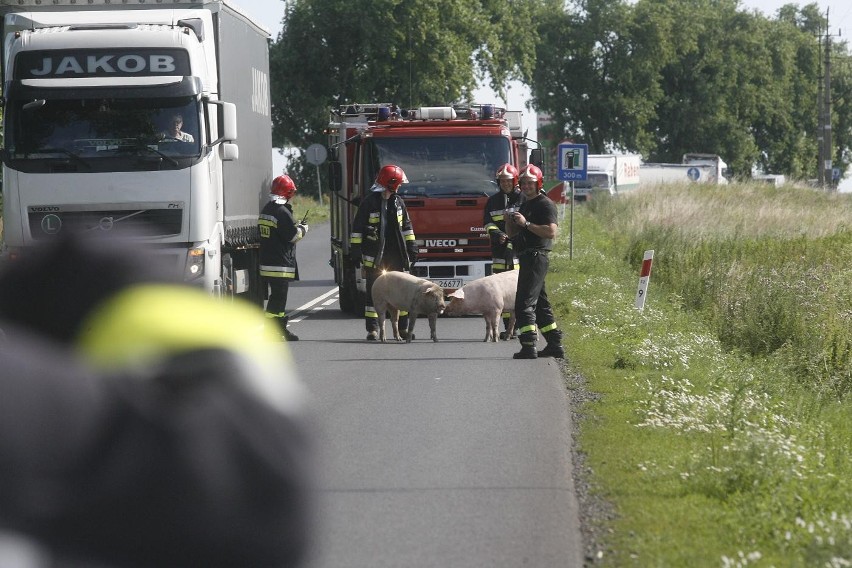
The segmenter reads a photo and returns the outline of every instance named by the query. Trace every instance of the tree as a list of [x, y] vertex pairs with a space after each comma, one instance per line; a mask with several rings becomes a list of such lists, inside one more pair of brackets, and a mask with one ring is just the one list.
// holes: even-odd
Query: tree
[[[737, 174], [749, 175], [753, 166], [798, 178], [813, 177], [816, 171], [817, 86], [820, 74], [819, 54], [815, 37], [824, 22], [816, 5], [781, 7], [775, 19], [740, 9], [736, 0], [639, 0], [632, 4], [622, 0], [583, 0], [572, 13], [571, 8], [543, 22], [532, 91], [536, 108], [551, 113], [569, 138], [589, 143], [591, 152], [623, 149], [640, 152], [650, 161], [678, 161], [685, 152], [708, 152], [723, 155]], [[837, 162], [847, 163], [852, 130], [849, 66], [842, 64], [833, 69], [833, 121]], [[834, 53], [847, 53], [844, 45]]]
[[545, 9], [557, 10], [561, 3], [554, 0], [533, 0], [522, 2], [499, 0], [292, 0], [287, 3], [281, 32], [270, 50], [273, 145], [305, 147], [314, 142], [321, 142], [330, 107], [357, 102], [389, 102], [405, 107], [440, 105], [469, 100], [479, 78], [490, 77], [492, 87], [499, 93], [510, 79], [529, 79], [534, 64], [538, 22]]

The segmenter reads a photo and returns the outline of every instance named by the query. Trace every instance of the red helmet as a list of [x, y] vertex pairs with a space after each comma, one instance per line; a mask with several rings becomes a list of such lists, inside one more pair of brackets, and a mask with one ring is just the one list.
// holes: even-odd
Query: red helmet
[[376, 183], [379, 185], [392, 192], [396, 192], [401, 184], [409, 182], [403, 170], [399, 166], [393, 165], [387, 165], [382, 167], [376, 178]]
[[507, 179], [511, 178], [513, 181], [513, 185], [518, 185], [519, 179], [519, 174], [517, 168], [511, 164], [507, 163], [498, 169], [495, 176], [498, 181], [502, 178], [503, 179]]
[[521, 179], [526, 178], [530, 178], [535, 180], [537, 189], [541, 190], [543, 186], [543, 174], [541, 170], [536, 166], [532, 164], [528, 164], [521, 172], [519, 178]]
[[297, 190], [296, 186], [292, 179], [287, 175], [282, 175], [277, 177], [272, 181], [271, 192], [274, 195], [283, 197], [288, 200], [291, 199]]

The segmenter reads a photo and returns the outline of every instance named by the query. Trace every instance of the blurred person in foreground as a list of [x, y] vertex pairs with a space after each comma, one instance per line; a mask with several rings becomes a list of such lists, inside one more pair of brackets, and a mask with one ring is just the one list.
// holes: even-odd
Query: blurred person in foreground
[[[266, 328], [262, 311], [247, 303], [216, 300], [205, 292], [174, 281], [157, 270], [155, 259], [128, 245], [69, 237], [41, 248], [0, 269], [0, 523], [0, 546], [13, 542], [32, 553], [16, 565], [32, 567], [280, 567], [301, 565], [310, 532], [309, 450], [303, 392], [284, 343]], [[0, 559], [14, 557], [15, 550], [0, 550]]]

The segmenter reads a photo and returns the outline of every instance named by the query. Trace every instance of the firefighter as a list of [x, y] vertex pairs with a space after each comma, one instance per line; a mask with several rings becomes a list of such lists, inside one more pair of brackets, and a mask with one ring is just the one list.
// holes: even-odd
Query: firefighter
[[260, 236], [260, 274], [265, 284], [269, 287], [270, 293], [266, 308], [266, 318], [276, 321], [283, 339], [287, 341], [298, 341], [299, 337], [288, 330], [286, 307], [290, 282], [299, 279], [296, 257], [296, 244], [307, 234], [309, 227], [303, 221], [295, 222], [290, 202], [297, 190], [296, 185], [288, 175], [280, 175], [273, 180], [268, 202], [261, 211], [258, 221]]
[[[562, 332], [558, 329], [545, 288], [545, 279], [549, 265], [548, 254], [558, 233], [558, 219], [556, 207], [543, 191], [543, 174], [536, 165], [528, 165], [519, 174], [519, 183], [524, 199], [518, 212], [513, 214], [512, 221], [507, 223], [507, 231], [514, 244], [520, 265], [515, 306], [516, 324], [522, 349], [512, 357], [516, 359], [533, 359], [540, 357], [564, 358], [562, 343]], [[542, 351], [535, 351], [539, 330], [548, 343]]]
[[[378, 341], [378, 316], [373, 305], [371, 292], [373, 284], [378, 276], [387, 271], [409, 271], [417, 258], [415, 235], [404, 201], [397, 193], [400, 185], [408, 182], [403, 169], [395, 165], [385, 165], [380, 170], [369, 192], [360, 204], [354, 222], [351, 236], [352, 252], [356, 267], [363, 265], [366, 275], [365, 321], [368, 341]], [[400, 333], [403, 339], [408, 339], [408, 312], [400, 311], [399, 323]]]
[[[518, 185], [518, 171], [516, 167], [507, 163], [498, 169], [495, 176], [499, 191], [493, 195], [487, 200], [484, 211], [484, 225], [490, 239], [492, 256], [492, 272], [496, 274], [515, 269], [515, 256], [512, 244], [505, 231], [505, 218], [504, 213], [506, 209], [516, 207], [520, 196]], [[500, 335], [500, 339], [505, 340], [511, 338], [507, 328], [510, 316], [507, 311], [502, 314], [504, 330]], [[513, 331], [511, 339], [518, 338]]]
[[284, 344], [264, 326], [264, 312], [246, 302], [225, 302], [176, 279], [158, 257], [112, 239], [65, 236], [3, 267], [0, 279], [0, 433], [0, 554], [3, 558], [4, 530], [15, 534], [22, 548], [40, 556], [38, 566], [202, 566], [206, 568], [295, 566], [306, 556], [310, 529], [310, 453], [304, 390]]

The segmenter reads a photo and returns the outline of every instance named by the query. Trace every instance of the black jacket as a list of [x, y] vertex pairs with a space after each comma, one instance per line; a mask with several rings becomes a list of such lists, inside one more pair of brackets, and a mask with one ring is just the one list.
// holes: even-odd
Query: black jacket
[[305, 231], [299, 227], [292, 214], [292, 208], [289, 203], [281, 204], [270, 200], [261, 211], [258, 221], [260, 236], [260, 275], [266, 277], [299, 280], [298, 269], [296, 257], [296, 243], [304, 237]]
[[492, 267], [496, 272], [514, 268], [514, 253], [511, 241], [500, 243], [500, 235], [505, 235], [506, 227], [504, 212], [506, 208], [518, 204], [521, 194], [517, 189], [508, 194], [498, 191], [487, 200], [484, 211], [484, 227], [490, 238], [492, 257]]
[[[380, 266], [383, 258], [391, 247], [403, 260], [403, 270], [408, 270], [416, 258], [417, 250], [414, 231], [403, 199], [394, 192], [386, 202], [382, 198], [382, 191], [369, 191], [359, 206], [353, 225], [350, 242], [356, 250], [361, 252], [363, 266], [370, 268]], [[389, 215], [382, 207], [386, 204], [394, 214]]]

